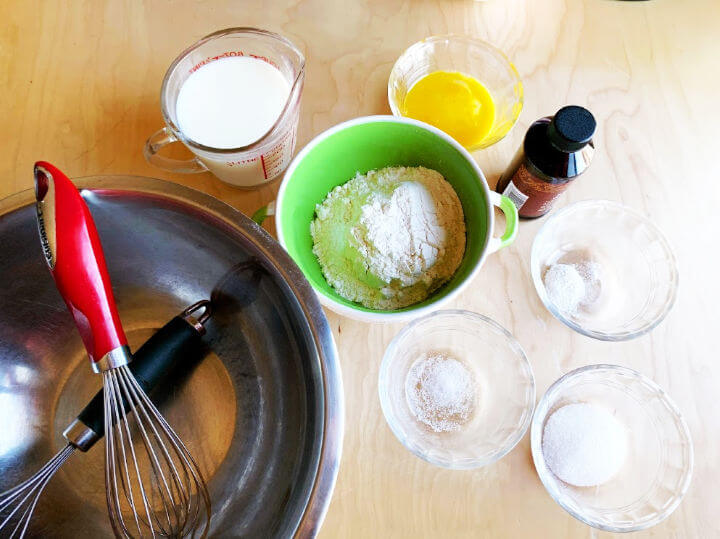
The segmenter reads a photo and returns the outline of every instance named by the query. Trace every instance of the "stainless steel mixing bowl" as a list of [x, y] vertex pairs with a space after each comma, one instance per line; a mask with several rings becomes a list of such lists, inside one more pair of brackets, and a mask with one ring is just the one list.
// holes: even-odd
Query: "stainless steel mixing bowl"
[[[133, 349], [187, 305], [212, 296], [216, 308], [206, 336], [212, 351], [172, 392], [162, 411], [194, 454], [208, 482], [213, 505], [212, 537], [310, 536], [316, 532], [326, 512], [337, 474], [343, 434], [343, 395], [338, 358], [328, 323], [312, 289], [290, 258], [268, 234], [239, 212], [211, 197], [175, 184], [140, 177], [106, 176], [78, 179], [100, 232], [122, 321]], [[30, 476], [65, 443], [60, 433], [101, 385], [100, 377], [92, 373], [80, 338], [43, 260], [35, 222], [34, 195], [28, 191], [0, 201], [0, 492]], [[106, 537], [112, 535], [106, 512], [104, 482], [104, 443], [99, 443], [86, 454], [77, 452], [49, 484], [36, 511], [28, 536], [77, 537]]]

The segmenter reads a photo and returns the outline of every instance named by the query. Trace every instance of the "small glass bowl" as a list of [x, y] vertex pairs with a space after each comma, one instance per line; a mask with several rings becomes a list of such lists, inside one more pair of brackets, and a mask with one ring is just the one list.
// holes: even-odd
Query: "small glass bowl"
[[[665, 318], [674, 303], [678, 285], [678, 274], [675, 257], [666, 239], [656, 226], [644, 216], [632, 209], [615, 202], [599, 200], [590, 200], [572, 204], [558, 211], [547, 220], [534, 239], [531, 255], [531, 274], [537, 292], [546, 308], [559, 320], [572, 329], [584, 335], [606, 341], [621, 341], [631, 339], [649, 332]], [[544, 278], [549, 266], [558, 263], [575, 263], [579, 261], [589, 261], [599, 264], [601, 286], [594, 292], [598, 295], [591, 304], [574, 312], [566, 312], [552, 302], [546, 290]]]
[[441, 35], [429, 37], [411, 46], [399, 57], [391, 71], [388, 84], [388, 98], [391, 109], [395, 116], [403, 116], [403, 103], [410, 88], [421, 78], [430, 73], [437, 71], [460, 72], [473, 77], [482, 83], [491, 95], [495, 104], [495, 119], [492, 129], [480, 143], [467, 148], [471, 151], [487, 147], [499, 141], [507, 134], [517, 121], [523, 106], [523, 87], [517, 70], [502, 51], [481, 40], [469, 37], [454, 35]]
[[[656, 525], [670, 515], [680, 503], [690, 484], [693, 467], [693, 447], [688, 428], [679, 410], [662, 389], [650, 379], [631, 369], [615, 365], [600, 364], [581, 367], [563, 376], [550, 387], [536, 407], [531, 428], [531, 450], [537, 473], [551, 497], [576, 519], [601, 530], [616, 532], [638, 531]], [[625, 426], [628, 435], [627, 456], [622, 468], [612, 480], [594, 487], [576, 487], [565, 483], [554, 475], [546, 465], [542, 449], [542, 437], [547, 419], [559, 408], [574, 403], [596, 404], [605, 407]]]
[[[484, 466], [499, 460], [517, 444], [529, 426], [535, 399], [535, 385], [531, 367], [522, 349], [513, 336], [493, 320], [472, 312], [457, 310], [448, 310], [436, 312], [413, 321], [398, 333], [387, 348], [380, 368], [379, 381], [379, 393], [382, 409], [389, 426], [403, 445], [414, 454], [432, 464], [451, 469], [469, 469]], [[441, 352], [462, 362], [474, 377], [476, 390], [473, 414], [459, 431], [437, 432], [415, 419], [407, 401], [405, 390], [406, 377], [415, 361], [434, 351]]]

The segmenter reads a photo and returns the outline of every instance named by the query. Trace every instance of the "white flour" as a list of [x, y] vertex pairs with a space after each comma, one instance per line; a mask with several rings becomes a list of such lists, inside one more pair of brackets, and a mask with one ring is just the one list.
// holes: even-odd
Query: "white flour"
[[599, 264], [591, 261], [584, 261], [573, 264], [565, 263], [557, 263], [550, 266], [547, 270], [543, 279], [546, 291], [551, 302], [562, 312], [567, 314], [576, 315], [581, 307], [587, 307], [597, 301], [600, 295], [602, 285], [600, 276], [601, 272]]
[[428, 271], [437, 261], [439, 255], [444, 249], [446, 237], [446, 229], [440, 225], [433, 197], [426, 187], [416, 182], [404, 182], [397, 187], [389, 199], [378, 193], [373, 193], [363, 208], [359, 224], [352, 229], [355, 245], [368, 262], [368, 269], [385, 283], [397, 278], [403, 286], [410, 286], [420, 279], [428, 283], [432, 280]]
[[547, 293], [550, 300], [561, 312], [572, 314], [576, 313], [579, 305], [585, 294], [585, 284], [581, 276], [573, 264], [554, 264], [548, 268], [544, 278], [544, 282]]
[[327, 280], [341, 296], [375, 309], [396, 309], [421, 301], [452, 277], [460, 264], [465, 248], [465, 227], [462, 206], [452, 187], [438, 172], [421, 167], [391, 167], [358, 175], [343, 185], [335, 188], [316, 209], [316, 218], [311, 225], [315, 253]]

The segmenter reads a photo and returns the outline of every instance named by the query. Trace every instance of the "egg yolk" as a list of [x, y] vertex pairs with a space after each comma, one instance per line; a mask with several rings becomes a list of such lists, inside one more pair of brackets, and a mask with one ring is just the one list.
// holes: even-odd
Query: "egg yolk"
[[418, 80], [408, 91], [403, 104], [403, 115], [426, 122], [446, 132], [467, 148], [471, 148], [481, 143], [492, 129], [495, 116], [495, 107], [492, 97], [488, 91], [479, 81], [472, 77], [459, 72], [435, 71]]

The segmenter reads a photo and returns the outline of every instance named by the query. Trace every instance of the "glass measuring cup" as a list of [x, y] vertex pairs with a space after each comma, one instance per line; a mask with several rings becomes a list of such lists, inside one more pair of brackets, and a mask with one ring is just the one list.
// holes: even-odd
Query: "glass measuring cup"
[[[161, 109], [166, 126], [151, 135], [144, 146], [144, 156], [151, 164], [172, 172], [187, 173], [211, 172], [224, 182], [243, 188], [253, 188], [273, 180], [288, 166], [294, 151], [299, 113], [299, 106], [304, 81], [305, 59], [301, 52], [287, 39], [277, 34], [254, 28], [244, 27], [221, 30], [203, 38], [181, 53], [170, 66], [164, 78], [161, 91]], [[250, 56], [267, 62], [276, 67], [291, 85], [290, 94], [281, 114], [272, 127], [258, 140], [243, 147], [224, 149], [209, 147], [189, 138], [179, 129], [176, 114], [177, 97], [182, 85], [193, 72], [211, 62], [232, 56]], [[182, 142], [196, 157], [186, 160], [172, 159], [158, 154], [161, 148], [175, 142]]]
[[487, 88], [495, 104], [495, 116], [492, 129], [479, 143], [466, 148], [471, 151], [487, 147], [499, 141], [507, 134], [517, 121], [523, 106], [523, 87], [517, 70], [504, 53], [495, 47], [481, 40], [470, 37], [457, 35], [439, 35], [429, 37], [410, 46], [398, 59], [392, 69], [388, 83], [388, 98], [391, 109], [395, 116], [405, 116], [404, 103], [408, 92], [417, 81], [426, 75], [436, 71], [460, 72], [475, 78]]

